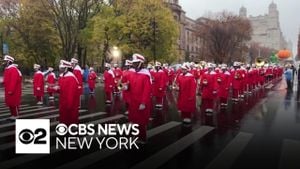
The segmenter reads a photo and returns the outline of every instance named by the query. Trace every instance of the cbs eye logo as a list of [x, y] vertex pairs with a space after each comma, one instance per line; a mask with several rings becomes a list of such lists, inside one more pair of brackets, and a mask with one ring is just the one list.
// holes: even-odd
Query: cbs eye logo
[[43, 139], [45, 138], [47, 133], [46, 134], [46, 130], [42, 128], [39, 128], [34, 131], [34, 132], [28, 129], [26, 129], [22, 130], [19, 134], [19, 139], [21, 143], [25, 144], [29, 144], [33, 142], [33, 144], [46, 144], [46, 140]]
[[16, 141], [16, 153], [18, 154], [22, 153], [23, 154], [49, 154], [50, 152], [50, 120], [48, 119], [17, 119], [16, 122], [16, 133], [15, 137]]

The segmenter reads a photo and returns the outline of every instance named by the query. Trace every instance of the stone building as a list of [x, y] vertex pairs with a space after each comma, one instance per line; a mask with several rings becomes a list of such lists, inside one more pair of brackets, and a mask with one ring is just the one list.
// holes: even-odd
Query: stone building
[[247, 17], [250, 21], [252, 25], [253, 31], [252, 40], [250, 41], [260, 43], [262, 46], [277, 50], [279, 50], [285, 48], [289, 48], [292, 46], [285, 39], [283, 35], [280, 27], [279, 16], [279, 11], [277, 10], [277, 6], [273, 1], [269, 6], [268, 13], [264, 15], [254, 16], [247, 16], [247, 10], [245, 7], [241, 7], [239, 13], [240, 17]]
[[180, 25], [180, 36], [177, 43], [178, 43], [178, 47], [180, 51], [181, 58], [178, 58], [178, 61], [182, 61], [186, 58], [192, 61], [197, 61], [197, 58], [201, 57], [200, 56], [200, 50], [201, 42], [199, 37], [195, 35], [196, 29], [195, 31], [196, 20], [194, 20], [186, 16], [186, 13], [179, 4], [178, 0], [165, 0], [168, 6], [172, 9], [174, 17], [178, 22]]

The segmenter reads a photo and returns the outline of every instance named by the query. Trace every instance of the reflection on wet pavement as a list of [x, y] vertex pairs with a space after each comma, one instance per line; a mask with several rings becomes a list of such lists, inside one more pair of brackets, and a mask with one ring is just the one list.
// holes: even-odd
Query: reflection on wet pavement
[[[129, 168], [133, 167], [152, 168], [215, 168], [221, 164], [225, 168], [275, 168], [289, 166], [293, 163], [286, 162], [287, 157], [296, 157], [292, 160], [300, 160], [298, 156], [294, 156], [295, 151], [290, 151], [291, 147], [297, 147], [300, 143], [300, 92], [299, 87], [295, 83], [294, 90], [281, 89], [279, 84], [270, 89], [261, 89], [246, 97], [238, 103], [229, 102], [226, 110], [216, 106], [214, 113], [205, 113], [201, 108], [201, 97], [197, 95], [197, 110], [194, 114], [192, 125], [182, 125], [180, 116], [176, 108], [177, 92], [168, 92], [162, 109], [153, 109], [147, 133], [155, 133], [149, 137], [149, 142], [139, 150], [126, 150], [114, 151], [91, 149], [92, 150], [56, 151], [47, 156], [14, 155], [14, 129], [5, 118], [9, 115], [1, 115], [9, 112], [5, 108], [0, 116], [0, 157], [1, 161], [0, 168], [38, 168], [38, 163], [48, 164], [42, 168], [54, 168], [58, 167], [65, 168], [69, 166], [73, 168]], [[104, 122], [127, 123], [128, 119], [124, 113], [126, 109], [121, 96], [115, 96], [112, 105], [105, 105], [104, 100], [103, 87], [97, 86], [95, 95], [89, 95], [87, 89], [81, 101], [81, 110], [88, 110], [81, 113], [81, 122], [89, 122], [103, 119]], [[50, 102], [45, 96], [43, 110], [36, 107], [30, 88], [24, 88], [22, 105], [29, 104], [23, 111], [28, 110], [27, 114], [37, 114], [29, 117], [36, 118], [50, 117], [51, 122], [55, 124], [57, 120], [57, 109], [51, 110], [50, 106], [57, 106], [57, 100]], [[150, 159], [161, 159], [151, 167], [147, 165]], [[1, 99], [0, 107], [5, 107]], [[11, 135], [4, 134], [11, 131]], [[173, 147], [181, 147], [177, 150]]]

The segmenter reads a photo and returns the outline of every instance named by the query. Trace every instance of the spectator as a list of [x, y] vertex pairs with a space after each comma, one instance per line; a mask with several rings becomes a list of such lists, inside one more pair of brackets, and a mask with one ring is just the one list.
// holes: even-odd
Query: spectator
[[285, 71], [284, 73], [288, 88], [288, 89], [292, 89], [292, 82], [293, 72], [292, 68], [291, 68], [288, 66]]
[[299, 63], [298, 73], [297, 71], [298, 75], [298, 85], [300, 85], [300, 65]]

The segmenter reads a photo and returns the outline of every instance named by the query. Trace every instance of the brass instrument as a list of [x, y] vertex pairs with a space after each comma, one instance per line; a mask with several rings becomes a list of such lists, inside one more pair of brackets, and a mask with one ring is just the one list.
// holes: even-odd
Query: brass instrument
[[255, 60], [255, 62], [256, 66], [261, 67], [265, 65], [266, 63], [265, 59], [260, 57], [257, 57]]

